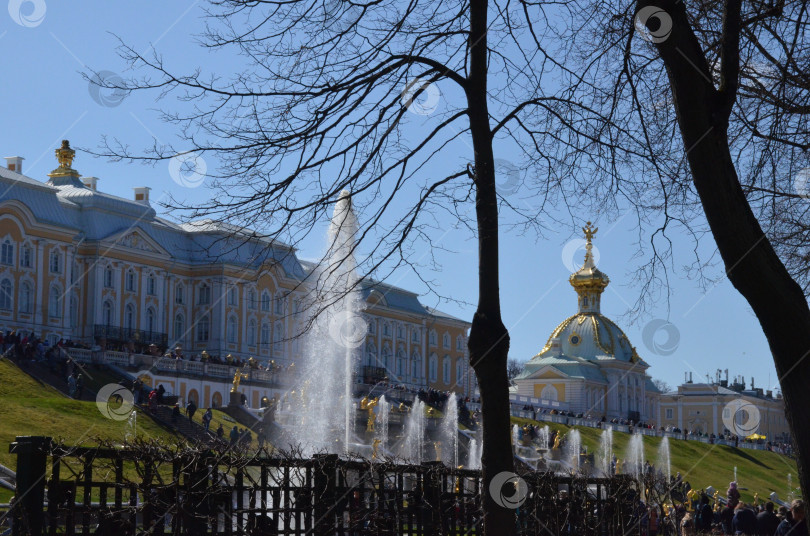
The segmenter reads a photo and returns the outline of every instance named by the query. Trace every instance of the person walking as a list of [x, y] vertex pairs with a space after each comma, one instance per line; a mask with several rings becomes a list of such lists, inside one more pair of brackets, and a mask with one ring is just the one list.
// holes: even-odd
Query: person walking
[[791, 504], [790, 512], [777, 528], [776, 532], [776, 536], [808, 536], [808, 533], [805, 520], [805, 512], [803, 500], [794, 500]]
[[229, 435], [230, 439], [230, 443], [232, 447], [233, 446], [236, 445], [240, 437], [240, 434], [238, 429], [236, 425], [234, 425]]
[[78, 374], [76, 378], [76, 387], [77, 399], [80, 400], [83, 398], [84, 384], [84, 379], [82, 374]]
[[189, 421], [193, 422], [193, 417], [197, 409], [197, 407], [194, 401], [195, 400], [190, 400], [187, 405], [186, 408], [186, 414], [189, 420]]
[[202, 420], [205, 431], [208, 432], [209, 430], [210, 424], [213, 417], [212, 410], [209, 406], [203, 415]]
[[70, 398], [75, 398], [77, 386], [76, 378], [74, 374], [70, 374], [68, 378], [68, 394]]

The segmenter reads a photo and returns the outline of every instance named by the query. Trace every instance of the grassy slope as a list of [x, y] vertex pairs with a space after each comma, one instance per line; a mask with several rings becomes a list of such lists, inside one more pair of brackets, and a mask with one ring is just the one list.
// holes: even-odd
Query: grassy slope
[[[105, 418], [94, 402], [72, 400], [56, 390], [33, 379], [4, 358], [0, 363], [0, 464], [16, 470], [16, 457], [8, 452], [8, 446], [17, 436], [32, 435], [64, 439], [67, 444], [92, 445], [95, 438], [124, 440], [127, 423]], [[144, 416], [138, 420], [137, 434], [142, 437], [175, 441], [176, 437]], [[0, 501], [5, 502], [12, 494], [3, 488], [0, 492]]]
[[[737, 466], [737, 479], [742, 489], [741, 494], [744, 501], [752, 501], [754, 492], [758, 493], [762, 499], [774, 491], [784, 500], [787, 489], [787, 473], [793, 474], [793, 483], [797, 482], [797, 470], [795, 462], [788, 457], [770, 452], [704, 444], [700, 442], [670, 439], [671, 464], [673, 473], [678, 472], [695, 488], [700, 489], [710, 486], [720, 490], [721, 495], [724, 495], [729, 483], [734, 477], [734, 467]], [[587, 427], [578, 427], [583, 443], [591, 454], [598, 452], [601, 430]], [[625, 458], [630, 435], [623, 433], [613, 432], [614, 451], [619, 458]], [[657, 457], [657, 452], [662, 439], [644, 436], [645, 458], [654, 464]], [[542, 422], [541, 426], [548, 425], [551, 430], [555, 429], [565, 433], [574, 427]], [[524, 424], [531, 421], [524, 419], [513, 418], [513, 422]]]

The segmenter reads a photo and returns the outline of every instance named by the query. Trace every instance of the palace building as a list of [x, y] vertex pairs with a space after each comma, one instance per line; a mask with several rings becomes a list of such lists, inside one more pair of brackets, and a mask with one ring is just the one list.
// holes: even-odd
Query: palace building
[[613, 321], [601, 314], [600, 307], [602, 294], [609, 283], [609, 277], [596, 267], [592, 250], [592, 239], [597, 230], [589, 223], [583, 230], [586, 238], [586, 252], [583, 266], [569, 277], [569, 281], [577, 295], [578, 312], [567, 318], [554, 329], [543, 348], [526, 364], [523, 372], [515, 378], [513, 392], [520, 400], [541, 403], [545, 401], [563, 401], [568, 411], [599, 417], [627, 419], [635, 421], [656, 421], [658, 414], [658, 402], [660, 393], [646, 372], [649, 366], [640, 356], [625, 334]]
[[[295, 248], [210, 219], [181, 224], [159, 217], [150, 203], [148, 187], [134, 188], [133, 200], [100, 192], [96, 177], [83, 177], [72, 167], [75, 152], [65, 140], [56, 152], [59, 165], [44, 183], [22, 174], [22, 157], [7, 157], [7, 167], [0, 169], [0, 329], [33, 332], [51, 344], [63, 339], [110, 348], [155, 345], [163, 349], [181, 346], [185, 356], [202, 353], [247, 358], [284, 365], [297, 361], [303, 348], [298, 339], [302, 284], [310, 267], [297, 258]], [[415, 293], [382, 282], [366, 281], [362, 286], [368, 330], [359, 375], [371, 382], [383, 379], [413, 387], [472, 393], [475, 382], [466, 350], [469, 323], [423, 305]]]

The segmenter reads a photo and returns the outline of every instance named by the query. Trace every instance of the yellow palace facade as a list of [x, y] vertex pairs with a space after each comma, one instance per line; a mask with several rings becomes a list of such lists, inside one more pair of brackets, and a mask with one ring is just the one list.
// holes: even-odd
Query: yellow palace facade
[[[133, 200], [100, 192], [95, 177], [83, 177], [71, 167], [75, 153], [66, 141], [56, 152], [59, 164], [44, 183], [22, 174], [22, 157], [9, 157], [0, 175], [0, 330], [33, 332], [50, 344], [66, 339], [91, 345], [103, 342], [110, 348], [155, 345], [162, 348], [182, 347], [185, 356], [206, 351], [212, 355], [257, 358], [260, 362], [293, 363], [302, 354], [299, 340], [303, 284], [310, 268], [297, 258], [295, 249], [277, 241], [270, 241], [211, 220], [179, 224], [158, 216], [149, 201], [149, 188], [134, 188]], [[358, 373], [369, 381], [388, 380], [408, 386], [471, 393], [475, 382], [466, 351], [469, 323], [423, 305], [415, 293], [382, 282], [366, 281], [361, 289], [367, 304], [366, 319], [369, 326]]]

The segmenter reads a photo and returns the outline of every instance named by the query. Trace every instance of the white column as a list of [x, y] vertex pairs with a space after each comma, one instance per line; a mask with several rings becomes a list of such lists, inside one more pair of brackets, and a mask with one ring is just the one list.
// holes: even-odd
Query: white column
[[37, 275], [36, 284], [36, 297], [34, 303], [34, 330], [41, 333], [41, 329], [44, 325], [43, 311], [44, 279], [44, 275], [48, 269], [48, 259], [45, 258], [44, 251], [45, 244], [43, 240], [36, 240], [36, 253], [35, 266], [40, 266], [36, 271]]
[[683, 403], [681, 398], [677, 397], [676, 399], [678, 419], [678, 425], [677, 427], [682, 430], [684, 429], [683, 426]]
[[713, 429], [713, 433], [718, 436], [718, 401], [716, 396], [713, 401], [712, 408]]

